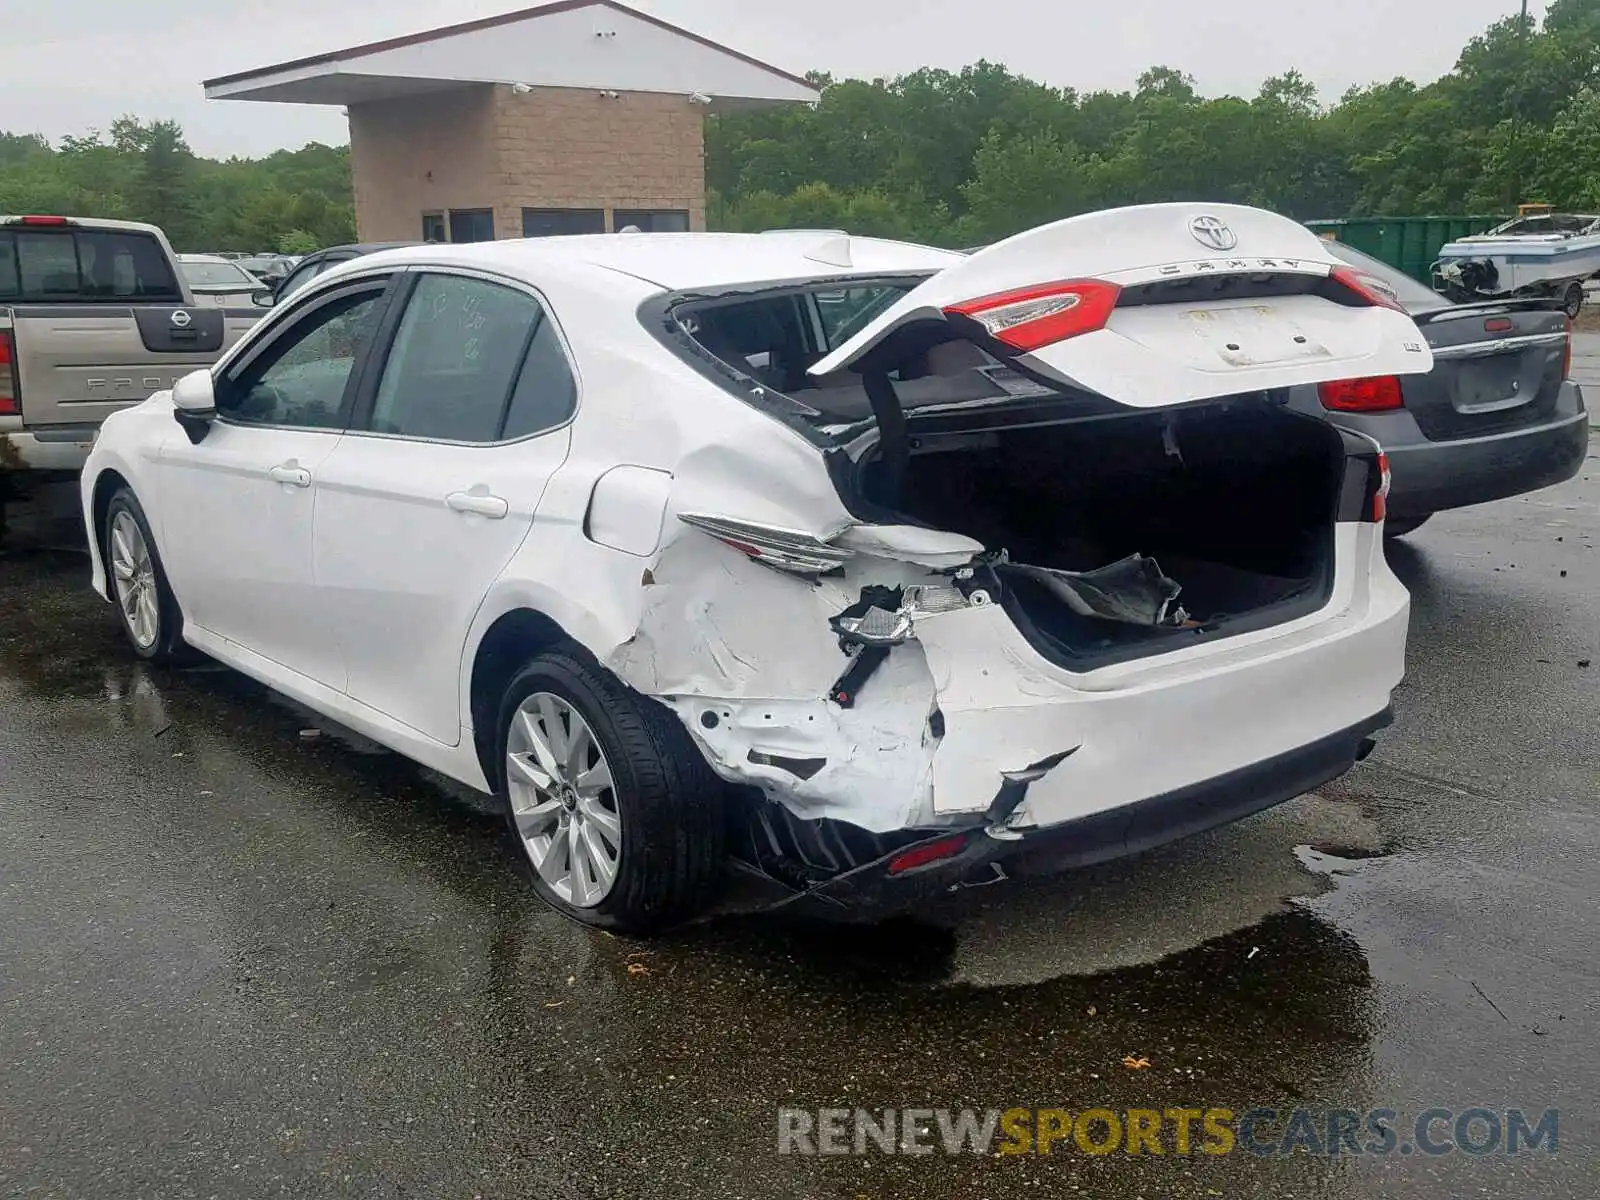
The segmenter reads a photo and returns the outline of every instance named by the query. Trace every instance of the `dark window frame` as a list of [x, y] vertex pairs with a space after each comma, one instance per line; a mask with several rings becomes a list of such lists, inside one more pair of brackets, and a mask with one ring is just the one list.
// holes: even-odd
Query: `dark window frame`
[[[611, 227], [613, 232], [619, 232], [630, 226], [636, 226], [643, 232], [689, 232], [692, 228], [692, 214], [688, 208], [681, 209], [613, 209]], [[682, 218], [682, 228], [658, 230], [652, 227], [656, 219], [663, 217]]]
[[[522, 236], [526, 238], [533, 237], [567, 236], [590, 234], [604, 234], [607, 230], [606, 210], [602, 208], [586, 208], [524, 207], [521, 210]], [[530, 221], [542, 218], [585, 218], [585, 223], [593, 227], [577, 229], [560, 229], [543, 233], [530, 231]]]
[[[574, 423], [581, 405], [581, 377], [571, 347], [546, 296], [525, 282], [469, 270], [458, 270], [431, 266], [411, 269], [398, 279], [362, 367], [352, 408], [347, 414], [346, 434], [406, 442], [431, 443], [472, 448], [493, 448], [513, 445], [553, 433]], [[400, 324], [420, 282], [429, 275], [461, 278], [505, 288], [535, 303], [541, 316], [528, 331], [502, 402], [496, 441], [461, 441], [410, 434], [384, 432], [370, 428], [378, 391], [396, 345]], [[503, 435], [536, 337], [547, 327], [554, 333], [572, 388], [572, 400], [566, 417], [559, 423], [508, 438]]]
[[[160, 304], [183, 305], [187, 302], [177, 266], [159, 240], [151, 233], [135, 229], [90, 228], [70, 226], [15, 226], [0, 229], [0, 256], [9, 257], [15, 288], [13, 292], [0, 292], [0, 303], [97, 305], [128, 306], [136, 304]], [[127, 295], [101, 294], [85, 288], [84, 267], [84, 238], [122, 238], [143, 240], [166, 271], [165, 287]], [[22, 236], [37, 237], [71, 238], [78, 280], [78, 290], [72, 293], [30, 292], [23, 287], [22, 257], [17, 239]]]
[[[397, 276], [390, 274], [355, 279], [312, 297], [276, 323], [270, 334], [240, 357], [229, 362], [216, 373], [217, 419], [236, 427], [248, 429], [287, 429], [340, 435], [351, 427], [355, 401], [369, 361], [384, 335], [394, 303]], [[265, 361], [262, 371], [271, 370], [308, 332], [307, 325], [321, 325], [317, 318], [331, 307], [369, 293], [378, 303], [373, 335], [357, 351], [341, 397], [336, 423], [327, 426], [257, 421], [230, 413], [224, 402], [238, 392], [240, 382]]]
[[[429, 210], [421, 213], [421, 226], [422, 242], [427, 243], [444, 244], [449, 242], [448, 216], [444, 210]], [[436, 223], [437, 237], [430, 237], [430, 223]]]
[[[450, 209], [446, 214], [447, 235], [450, 244], [473, 244], [496, 240], [495, 211], [491, 206], [472, 208]], [[488, 237], [458, 237], [457, 218], [474, 221], [482, 219], [487, 221]]]

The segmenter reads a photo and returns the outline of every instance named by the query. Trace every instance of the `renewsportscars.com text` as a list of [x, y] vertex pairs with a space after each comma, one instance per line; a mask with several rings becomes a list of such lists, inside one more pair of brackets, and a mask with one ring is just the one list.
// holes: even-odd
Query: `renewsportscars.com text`
[[1050, 1155], [1222, 1155], [1245, 1153], [1263, 1157], [1301, 1153], [1319, 1157], [1468, 1154], [1476, 1156], [1558, 1152], [1560, 1114], [1554, 1108], [1527, 1115], [1523, 1109], [1429, 1108], [1408, 1117], [1392, 1109], [1233, 1109], [1214, 1107], [1115, 1110], [1101, 1106], [1083, 1109], [1016, 1107], [1007, 1109], [884, 1108], [880, 1109], [778, 1109], [777, 1148], [780, 1155]]

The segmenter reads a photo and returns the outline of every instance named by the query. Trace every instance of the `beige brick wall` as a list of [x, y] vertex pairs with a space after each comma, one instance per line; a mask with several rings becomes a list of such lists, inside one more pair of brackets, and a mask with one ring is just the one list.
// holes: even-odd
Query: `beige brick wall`
[[484, 86], [351, 107], [349, 120], [358, 236], [364, 240], [409, 240], [419, 238], [423, 211], [493, 207], [497, 237], [521, 237], [521, 208], [598, 208], [606, 211], [608, 229], [612, 209], [687, 209], [694, 229], [705, 224], [704, 110], [678, 94], [621, 93], [614, 99], [591, 90], [545, 88], [519, 94], [506, 85]]
[[349, 107], [352, 169], [358, 238], [365, 241], [414, 240], [421, 238], [421, 214], [426, 211], [496, 207], [500, 180], [494, 89], [487, 85]]
[[693, 229], [705, 228], [704, 110], [690, 103], [686, 96], [623, 92], [614, 99], [590, 90], [541, 88], [521, 95], [502, 85], [495, 90], [496, 132], [499, 144], [502, 188], [495, 224], [504, 237], [520, 235], [522, 208], [603, 208], [609, 217], [613, 209], [688, 209]]

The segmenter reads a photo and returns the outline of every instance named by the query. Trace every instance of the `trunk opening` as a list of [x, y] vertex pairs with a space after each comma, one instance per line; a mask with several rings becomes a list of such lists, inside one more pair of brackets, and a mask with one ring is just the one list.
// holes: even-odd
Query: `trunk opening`
[[1079, 614], [1037, 573], [995, 566], [1001, 601], [1030, 641], [1049, 658], [1076, 671], [1176, 649], [1197, 641], [1279, 624], [1313, 612], [1327, 601], [1334, 579], [1334, 528], [1339, 518], [1346, 463], [1345, 439], [1332, 426], [1253, 400], [1231, 402], [1028, 428], [909, 438], [909, 459], [897, 470], [890, 457], [874, 454], [862, 463], [856, 481], [862, 500], [920, 523], [973, 537], [992, 551], [1006, 550], [1011, 563], [1074, 572], [1093, 571], [1140, 553], [1183, 588], [1176, 601], [1188, 615], [1183, 624], [1136, 624]]

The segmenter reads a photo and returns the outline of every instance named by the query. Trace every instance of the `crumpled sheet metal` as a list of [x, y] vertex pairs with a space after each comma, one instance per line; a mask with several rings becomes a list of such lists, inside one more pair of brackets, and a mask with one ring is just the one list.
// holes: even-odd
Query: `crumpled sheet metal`
[[1079, 615], [1136, 625], [1153, 627], [1182, 625], [1189, 615], [1175, 603], [1183, 588], [1164, 574], [1154, 559], [1137, 553], [1089, 572], [1073, 572], [1009, 562], [996, 568], [1002, 575], [1009, 573], [1037, 581]]

